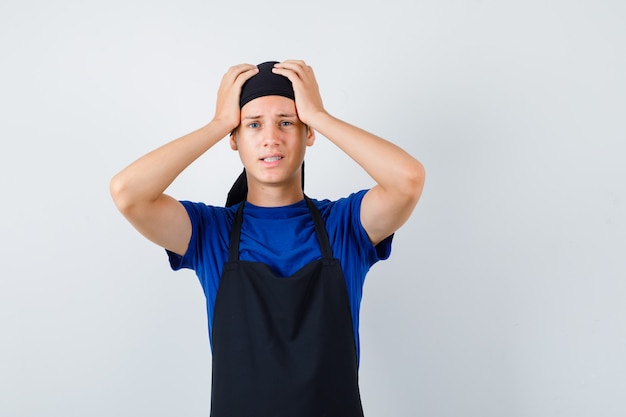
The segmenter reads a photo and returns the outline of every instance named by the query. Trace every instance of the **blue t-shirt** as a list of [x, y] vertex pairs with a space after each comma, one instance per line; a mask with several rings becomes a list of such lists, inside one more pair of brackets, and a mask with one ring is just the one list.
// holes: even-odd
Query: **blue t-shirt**
[[[281, 207], [259, 207], [246, 202], [240, 238], [240, 260], [259, 262], [269, 265], [277, 275], [286, 279], [307, 264], [322, 257], [312, 218], [304, 199], [297, 203]], [[359, 356], [359, 312], [365, 276], [373, 264], [390, 256], [392, 235], [374, 247], [371, 243], [360, 221], [360, 208], [363, 197], [368, 190], [362, 190], [347, 197], [335, 201], [323, 200], [312, 200], [321, 213], [328, 234], [334, 257], [340, 260], [346, 283], [351, 309], [356, 347]], [[181, 200], [190, 218], [192, 226], [192, 235], [185, 255], [181, 256], [168, 251], [171, 268], [175, 270], [183, 268], [193, 269], [200, 280], [206, 299], [209, 333], [209, 338], [212, 346], [213, 312], [223, 266], [227, 262], [231, 227], [238, 205], [226, 208]]]

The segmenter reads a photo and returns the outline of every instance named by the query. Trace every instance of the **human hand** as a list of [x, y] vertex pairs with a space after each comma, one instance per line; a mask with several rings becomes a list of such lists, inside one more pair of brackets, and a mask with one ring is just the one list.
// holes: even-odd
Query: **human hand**
[[300, 120], [304, 123], [310, 126], [314, 123], [314, 119], [317, 114], [326, 113], [323, 104], [319, 89], [312, 67], [308, 65], [302, 60], [287, 60], [274, 65], [273, 72], [287, 77], [292, 83], [294, 89], [296, 109]]
[[218, 90], [216, 109], [214, 120], [226, 124], [230, 132], [240, 124], [240, 111], [239, 102], [241, 93], [241, 89], [244, 83], [250, 78], [258, 73], [258, 69], [255, 65], [247, 64], [241, 64], [230, 67], [223, 77]]

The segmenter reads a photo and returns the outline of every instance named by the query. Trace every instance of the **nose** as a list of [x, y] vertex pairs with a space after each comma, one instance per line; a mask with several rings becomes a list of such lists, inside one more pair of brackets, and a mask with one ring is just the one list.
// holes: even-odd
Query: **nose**
[[264, 147], [269, 147], [277, 145], [280, 141], [281, 133], [279, 127], [273, 124], [270, 124], [265, 126], [263, 130], [263, 139], [262, 137]]

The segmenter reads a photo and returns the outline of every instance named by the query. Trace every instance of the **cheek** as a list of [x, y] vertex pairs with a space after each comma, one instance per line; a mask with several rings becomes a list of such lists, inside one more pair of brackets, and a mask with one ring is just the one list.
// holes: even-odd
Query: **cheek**
[[250, 142], [243, 138], [239, 137], [237, 141], [238, 142], [234, 142], [234, 148], [232, 144], [231, 147], [233, 150], [238, 152], [240, 160], [245, 163], [246, 161], [250, 161], [252, 159], [256, 159], [258, 152], [251, 146]]

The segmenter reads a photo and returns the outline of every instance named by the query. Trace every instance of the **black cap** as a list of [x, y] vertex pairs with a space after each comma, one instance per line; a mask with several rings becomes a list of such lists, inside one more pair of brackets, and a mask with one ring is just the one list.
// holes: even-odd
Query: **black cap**
[[277, 61], [269, 61], [257, 65], [259, 72], [244, 83], [242, 87], [240, 99], [240, 108], [250, 101], [259, 97], [274, 95], [286, 97], [295, 100], [295, 96], [292, 84], [288, 78], [278, 74], [273, 73], [272, 70]]

